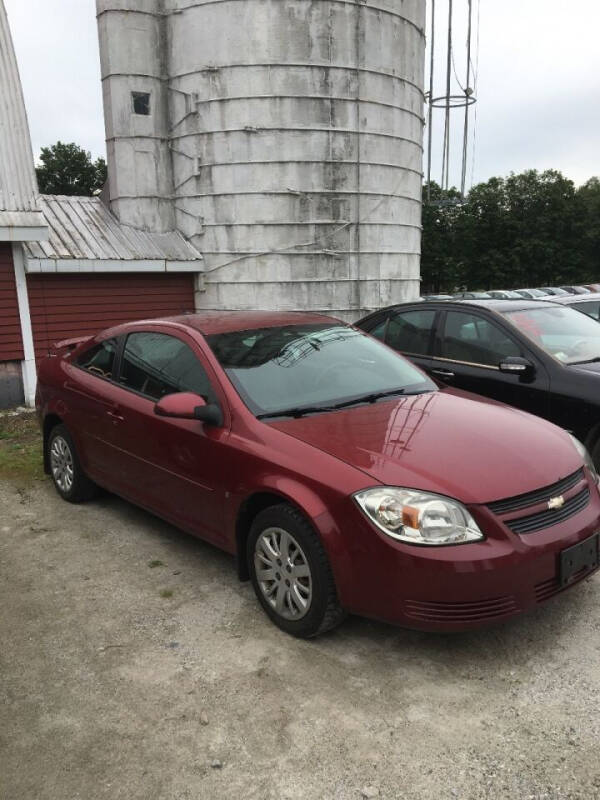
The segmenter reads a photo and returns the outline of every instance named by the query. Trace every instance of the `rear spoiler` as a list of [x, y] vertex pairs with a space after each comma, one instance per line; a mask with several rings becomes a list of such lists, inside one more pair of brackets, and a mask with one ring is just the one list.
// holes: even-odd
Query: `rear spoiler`
[[52, 354], [56, 355], [60, 354], [65, 356], [71, 352], [80, 344], [93, 339], [93, 336], [89, 335], [87, 336], [65, 339], [54, 343], [50, 349]]

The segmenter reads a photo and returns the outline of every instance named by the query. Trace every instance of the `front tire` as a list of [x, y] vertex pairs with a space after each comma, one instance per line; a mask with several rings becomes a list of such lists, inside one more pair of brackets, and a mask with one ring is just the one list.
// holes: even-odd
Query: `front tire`
[[310, 638], [335, 627], [344, 619], [345, 614], [339, 603], [330, 565], [321, 541], [305, 518], [294, 508], [287, 504], [281, 504], [266, 509], [257, 515], [252, 525], [247, 544], [247, 558], [252, 584], [257, 597], [266, 613], [279, 628], [299, 638]]
[[59, 495], [68, 502], [77, 503], [88, 500], [95, 496], [97, 489], [96, 485], [86, 476], [82, 468], [71, 436], [66, 427], [62, 424], [54, 427], [49, 435], [47, 443], [47, 457], [51, 476], [55, 487]]

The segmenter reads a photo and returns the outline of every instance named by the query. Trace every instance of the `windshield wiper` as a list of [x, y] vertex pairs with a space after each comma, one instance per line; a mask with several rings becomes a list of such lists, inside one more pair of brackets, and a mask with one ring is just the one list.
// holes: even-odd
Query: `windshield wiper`
[[298, 418], [308, 414], [328, 412], [335, 411], [338, 407], [336, 406], [306, 406], [302, 407], [295, 407], [282, 410], [264, 413], [257, 415], [257, 419], [261, 420], [270, 418], [283, 417], [291, 417]]
[[568, 362], [568, 365], [576, 365], [593, 363], [600, 362], [600, 356], [596, 357], [577, 362]]
[[436, 391], [427, 389], [425, 390], [409, 392], [402, 388], [397, 388], [397, 389], [374, 393], [362, 396], [346, 402], [335, 407], [337, 408], [350, 406], [359, 403], [374, 403], [378, 400], [387, 397], [397, 395], [403, 395], [405, 396], [414, 395]]
[[257, 418], [261, 420], [266, 418], [283, 417], [291, 417], [298, 418], [307, 414], [330, 412], [343, 409], [357, 404], [366, 403], [372, 404], [378, 400], [387, 397], [397, 395], [412, 395], [426, 393], [436, 390], [425, 390], [417, 392], [407, 392], [402, 387], [397, 389], [374, 393], [362, 396], [330, 406], [313, 406], [295, 407], [275, 412], [269, 412], [258, 415]]

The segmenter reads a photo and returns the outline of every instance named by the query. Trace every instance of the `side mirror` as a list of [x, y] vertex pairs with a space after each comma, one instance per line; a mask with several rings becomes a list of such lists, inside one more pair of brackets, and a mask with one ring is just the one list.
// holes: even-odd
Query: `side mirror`
[[196, 419], [208, 425], [219, 427], [223, 427], [223, 415], [220, 407], [216, 404], [207, 404], [203, 402], [203, 405], [198, 405], [195, 410], [195, 419]]
[[516, 357], [506, 357], [500, 362], [499, 367], [500, 372], [522, 376], [530, 376], [534, 374], [535, 370], [533, 363], [522, 357]]
[[215, 404], [207, 404], [202, 396], [189, 392], [181, 392], [168, 395], [162, 398], [155, 404], [154, 413], [160, 416], [181, 419], [195, 419], [211, 425], [222, 426], [223, 420], [221, 409]]

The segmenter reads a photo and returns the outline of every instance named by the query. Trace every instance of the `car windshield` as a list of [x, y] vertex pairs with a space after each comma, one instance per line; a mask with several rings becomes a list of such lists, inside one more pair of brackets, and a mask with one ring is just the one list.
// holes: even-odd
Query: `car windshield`
[[435, 391], [436, 385], [409, 362], [378, 341], [355, 329], [339, 324], [324, 323], [265, 328], [210, 335], [207, 340], [214, 353], [247, 406], [257, 416], [282, 416], [293, 410], [330, 408], [335, 405], [374, 400], [385, 394], [408, 394]]
[[539, 308], [504, 312], [504, 316], [527, 337], [556, 359], [566, 364], [574, 364], [600, 360], [600, 324], [586, 315], [568, 307], [553, 307], [543, 306]]
[[515, 291], [509, 290], [496, 290], [489, 293], [493, 298], [498, 299], [512, 299], [521, 300], [524, 298]]

